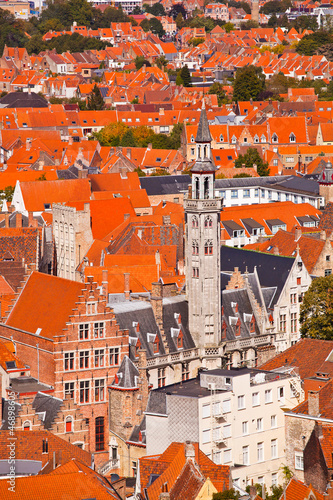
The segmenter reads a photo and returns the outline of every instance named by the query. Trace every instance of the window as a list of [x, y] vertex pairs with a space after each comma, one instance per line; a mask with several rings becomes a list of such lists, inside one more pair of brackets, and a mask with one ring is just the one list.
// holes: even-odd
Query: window
[[211, 442], [210, 441], [210, 429], [207, 429], [202, 431], [202, 442], [203, 444]]
[[104, 337], [104, 322], [97, 322], [99, 323], [94, 323], [94, 338], [100, 338]]
[[272, 401], [272, 390], [270, 389], [266, 390], [265, 391], [265, 404], [271, 403]]
[[271, 482], [272, 486], [277, 486], [278, 482], [278, 473], [272, 473], [271, 478]]
[[243, 197], [245, 198], [250, 197], [250, 189], [244, 189], [243, 193]]
[[294, 157], [290, 156], [287, 156], [286, 158], [286, 162], [289, 163], [293, 163], [294, 161]]
[[197, 217], [193, 216], [192, 219], [192, 227], [194, 228], [198, 228], [198, 221]]
[[80, 324], [79, 327], [79, 339], [82, 340], [87, 340], [89, 337], [89, 324], [87, 323], [85, 324]]
[[278, 166], [278, 159], [273, 159], [273, 166]]
[[279, 325], [280, 323], [280, 328], [279, 328], [281, 332], [286, 332], [286, 314], [282, 314], [281, 316], [280, 314]]
[[199, 246], [197, 242], [193, 242], [192, 247], [192, 255], [198, 255], [199, 253]]
[[199, 278], [199, 268], [195, 267], [193, 267], [192, 270], [192, 277], [197, 278]]
[[66, 433], [72, 432], [73, 431], [72, 427], [73, 421], [72, 423], [72, 418], [70, 417], [66, 417], [65, 425]]
[[272, 137], [272, 141], [273, 143], [277, 143], [278, 141], [278, 136], [274, 133]]
[[183, 363], [182, 364], [182, 381], [188, 380], [189, 378], [189, 363], [187, 362]]
[[74, 397], [74, 382], [67, 382], [69, 383], [65, 383], [65, 399], [68, 394], [72, 400]]
[[100, 451], [104, 450], [104, 417], [97, 417], [95, 421], [95, 445], [96, 451]]
[[95, 401], [97, 402], [104, 401], [104, 379], [95, 379]]
[[210, 227], [208, 228], [212, 228], [213, 224], [212, 218], [210, 217], [206, 217], [204, 223], [204, 227], [206, 228]]
[[278, 401], [284, 401], [284, 387], [278, 387]]
[[296, 293], [292, 293], [291, 295], [290, 293], [290, 303], [292, 304], [296, 304], [297, 302], [297, 295]]
[[94, 355], [94, 366], [97, 367], [103, 367], [104, 365], [104, 349], [96, 349]]
[[96, 302], [88, 302], [86, 306], [86, 309], [87, 315], [92, 315], [97, 313], [97, 306]]
[[243, 423], [242, 421], [242, 435], [247, 435], [248, 433], [248, 421], [244, 421]]
[[31, 422], [29, 421], [25, 421], [23, 425], [23, 429], [24, 431], [28, 431], [31, 430]]
[[43, 439], [43, 444], [42, 449], [43, 451], [41, 452], [45, 453], [48, 453], [48, 441], [47, 439]]
[[158, 370], [158, 387], [163, 387], [165, 386], [166, 378], [166, 368], [161, 368], [159, 369]]
[[277, 458], [278, 454], [277, 449], [277, 439], [272, 439], [271, 442], [271, 458], [273, 459]]
[[325, 269], [325, 276], [328, 276], [332, 274], [332, 269]]
[[132, 471], [133, 477], [136, 477], [137, 473], [137, 461], [132, 461]]
[[254, 194], [255, 197], [259, 197], [259, 189], [257, 189], [259, 188], [255, 189]]
[[240, 395], [242, 396], [238, 396], [238, 408], [239, 410], [244, 409], [245, 409], [245, 395]]
[[303, 453], [301, 452], [295, 452], [295, 469], [300, 470], [304, 470], [304, 462]]
[[261, 191], [261, 195], [264, 199], [265, 197], [265, 190], [262, 189]]
[[227, 413], [231, 412], [231, 401], [229, 398], [228, 400], [224, 400], [222, 404], [222, 409], [223, 413]]
[[296, 333], [297, 331], [297, 313], [295, 312], [296, 313], [291, 313], [291, 333]]
[[252, 406], [259, 406], [260, 404], [260, 397], [258, 392], [256, 392], [252, 394]]
[[326, 261], [330, 261], [330, 255], [326, 255]]
[[206, 418], [210, 417], [211, 413], [210, 408], [210, 404], [205, 404], [207, 405], [203, 405], [202, 410], [202, 418]]
[[243, 446], [242, 448], [243, 464], [244, 465], [249, 465], [249, 446]]
[[236, 190], [232, 190], [231, 193], [231, 198], [238, 198], [238, 191]]
[[205, 255], [212, 255], [213, 253], [213, 244], [211, 240], [209, 240], [205, 242], [204, 251]]
[[263, 430], [263, 418], [257, 418], [257, 423], [256, 427], [258, 432], [262, 432]]
[[231, 462], [232, 458], [232, 456], [231, 449], [227, 449], [229, 450], [224, 450], [223, 453], [223, 462], [224, 464], [227, 463]]
[[297, 285], [301, 285], [301, 277], [297, 277]]
[[272, 415], [271, 418], [271, 428], [276, 428], [277, 426], [277, 417], [276, 415]]
[[84, 380], [86, 381], [80, 381], [80, 403], [88, 403], [89, 401], [89, 384], [90, 384], [89, 380]]
[[289, 137], [290, 143], [295, 143], [296, 141], [296, 137], [292, 132]]
[[79, 354], [79, 359], [80, 369], [89, 368], [89, 352], [88, 350], [86, 351], [80, 351]]
[[73, 370], [74, 368], [74, 352], [70, 352], [68, 353], [64, 353], [64, 370], [66, 371]]
[[231, 424], [227, 424], [229, 425], [224, 425], [223, 428], [223, 438], [230, 438], [231, 436]]
[[109, 362], [110, 366], [114, 366], [119, 365], [119, 358], [120, 348], [118, 347], [114, 347], [109, 349]]
[[262, 442], [258, 443], [257, 444], [257, 461], [259, 462], [263, 462], [264, 460], [264, 443]]

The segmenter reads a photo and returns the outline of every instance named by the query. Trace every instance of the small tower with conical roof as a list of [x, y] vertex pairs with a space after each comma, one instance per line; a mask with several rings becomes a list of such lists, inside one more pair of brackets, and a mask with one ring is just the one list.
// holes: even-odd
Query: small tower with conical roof
[[333, 171], [332, 164], [330, 160], [328, 160], [321, 173], [318, 180], [319, 184], [319, 193], [324, 199], [323, 205], [325, 205], [329, 202], [333, 202]]
[[214, 186], [216, 169], [211, 154], [211, 136], [205, 106], [203, 102], [196, 139], [196, 161], [191, 171], [192, 175], [192, 184], [189, 190], [188, 196], [184, 201], [186, 228], [186, 245], [185, 249], [186, 263], [186, 286], [189, 308], [189, 329], [198, 347], [217, 346], [221, 338], [221, 297], [220, 274], [220, 221], [221, 199], [215, 197]]

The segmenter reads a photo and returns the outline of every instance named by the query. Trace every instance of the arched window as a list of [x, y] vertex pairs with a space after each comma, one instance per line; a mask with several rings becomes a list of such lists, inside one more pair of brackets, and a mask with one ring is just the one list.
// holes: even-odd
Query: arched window
[[65, 423], [65, 427], [66, 433], [68, 433], [73, 431], [73, 422], [72, 417], [68, 416], [70, 417], [66, 417]]
[[192, 255], [198, 255], [199, 253], [199, 246], [197, 242], [195, 240], [192, 245]]
[[211, 240], [209, 240], [205, 242], [205, 246], [204, 249], [205, 255], [212, 255], [213, 253], [213, 244]]
[[199, 199], [200, 195], [200, 189], [199, 178], [196, 178], [195, 181], [195, 199]]
[[209, 216], [205, 218], [204, 225], [205, 228], [211, 228], [213, 225], [212, 217]]
[[204, 198], [207, 199], [209, 198], [209, 178], [207, 177], [205, 177], [204, 182]]
[[196, 216], [193, 216], [192, 219], [192, 227], [194, 228], [198, 228], [198, 220]]
[[23, 424], [23, 430], [26, 431], [30, 431], [31, 429], [31, 422], [29, 421], [25, 421]]

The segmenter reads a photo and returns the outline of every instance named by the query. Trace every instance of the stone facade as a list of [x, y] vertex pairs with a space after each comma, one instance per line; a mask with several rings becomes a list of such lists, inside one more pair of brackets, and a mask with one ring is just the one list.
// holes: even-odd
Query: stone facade
[[90, 208], [88, 203], [85, 203], [82, 211], [78, 210], [74, 207], [67, 206], [60, 204], [54, 204], [52, 209], [53, 215], [53, 229], [57, 260], [57, 275], [72, 280], [80, 281], [80, 274], [75, 270], [88, 250], [93, 240], [90, 221]]

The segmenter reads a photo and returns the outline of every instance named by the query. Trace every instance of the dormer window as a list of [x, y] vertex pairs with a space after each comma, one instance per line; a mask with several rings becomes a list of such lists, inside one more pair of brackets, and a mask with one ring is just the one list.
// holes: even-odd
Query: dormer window
[[261, 138], [261, 143], [266, 143], [266, 139], [265, 135], [262, 135]]
[[225, 322], [226, 321], [223, 321], [222, 328], [222, 339], [225, 339], [226, 337], [227, 326]]
[[238, 320], [235, 326], [235, 335], [238, 336], [239, 336], [241, 332], [240, 328], [241, 324], [239, 317]]
[[195, 141], [195, 139], [193, 135], [191, 135], [191, 143], [194, 143]]
[[231, 142], [234, 144], [237, 142], [237, 138], [234, 136], [233, 135]]
[[272, 137], [272, 142], [274, 143], [278, 143], [278, 136], [274, 133]]
[[135, 346], [135, 357], [138, 357], [139, 355], [139, 349], [141, 349], [141, 344], [139, 338]]
[[289, 137], [290, 144], [291, 143], [295, 143], [296, 141], [296, 137], [292, 132]]
[[158, 354], [159, 352], [159, 340], [157, 336], [157, 334], [154, 342], [153, 345], [153, 350], [154, 354]]
[[255, 333], [255, 319], [253, 315], [250, 323], [250, 333]]
[[180, 332], [177, 338], [177, 348], [179, 349], [183, 348], [183, 335], [181, 331]]
[[254, 138], [254, 143], [259, 143], [259, 138], [256, 134]]
[[224, 140], [222, 133], [220, 136], [220, 142], [223, 142]]

